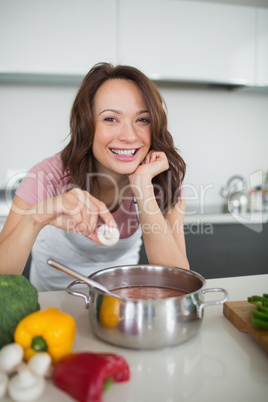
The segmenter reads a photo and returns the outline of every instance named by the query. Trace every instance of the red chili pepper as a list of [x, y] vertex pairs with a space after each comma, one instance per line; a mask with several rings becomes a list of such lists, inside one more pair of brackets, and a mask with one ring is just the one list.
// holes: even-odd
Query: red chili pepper
[[53, 372], [53, 378], [55, 385], [67, 393], [80, 402], [101, 402], [102, 393], [105, 387], [105, 384], [111, 381], [119, 382], [128, 381], [130, 377], [130, 372], [129, 367], [124, 358], [116, 354], [102, 353], [81, 352], [79, 353], [69, 354], [60, 360], [55, 366]]

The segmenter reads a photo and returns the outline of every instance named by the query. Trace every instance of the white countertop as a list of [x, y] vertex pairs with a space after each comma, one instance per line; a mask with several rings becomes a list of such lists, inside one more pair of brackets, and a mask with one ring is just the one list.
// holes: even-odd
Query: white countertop
[[[223, 213], [223, 205], [207, 205], [202, 208], [201, 204], [196, 206], [192, 205], [188, 205], [185, 212], [184, 223], [186, 225], [192, 225], [215, 224], [242, 224], [247, 226], [254, 224], [263, 224], [268, 222], [268, 210], [264, 210], [260, 212], [253, 211], [239, 214], [234, 212], [232, 213]], [[9, 212], [11, 205], [11, 201], [6, 201], [2, 199], [0, 202], [0, 232], [1, 232]]]
[[[268, 222], [268, 212], [256, 212], [252, 213], [248, 213], [243, 215], [232, 215], [228, 213], [215, 213], [193, 214], [186, 214], [184, 220], [184, 226], [199, 225], [205, 225], [210, 224], [208, 225], [219, 224], [241, 224], [245, 226], [256, 225], [262, 225]], [[8, 214], [7, 210], [1, 213], [0, 209], [0, 233], [3, 228]]]
[[229, 213], [198, 213], [192, 214], [189, 212], [185, 214], [184, 220], [184, 224], [188, 225], [195, 224], [201, 225], [206, 223], [213, 224], [242, 224], [246, 226], [256, 224], [262, 224], [268, 222], [268, 212], [248, 212], [243, 214]]
[[[77, 326], [77, 332], [73, 351], [79, 351], [110, 352], [119, 354], [125, 357], [130, 366], [131, 374], [131, 379], [128, 383], [114, 384], [103, 396], [103, 402], [211, 402], [234, 402], [238, 401], [249, 402], [262, 402], [267, 401], [268, 389], [268, 357], [264, 351], [248, 334], [240, 332], [224, 317], [222, 305], [205, 308], [203, 322], [198, 334], [186, 343], [173, 347], [160, 350], [142, 351], [132, 350], [116, 347], [97, 339], [91, 331], [86, 310], [82, 299], [63, 292], [43, 292], [39, 294], [41, 308], [54, 306], [69, 313], [75, 318]], [[223, 287], [229, 292], [229, 300], [235, 301], [244, 300], [250, 295], [268, 292], [268, 275], [214, 279], [207, 280], [207, 287]], [[74, 400], [49, 383], [47, 391], [38, 402], [66, 402]]]

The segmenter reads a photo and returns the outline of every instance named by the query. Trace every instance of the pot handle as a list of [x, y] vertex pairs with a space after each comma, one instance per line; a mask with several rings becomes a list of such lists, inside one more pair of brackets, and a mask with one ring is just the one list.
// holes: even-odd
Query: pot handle
[[226, 290], [222, 288], [206, 288], [201, 290], [202, 294], [205, 295], [206, 293], [219, 292], [223, 293], [223, 298], [218, 300], [210, 301], [205, 302], [205, 301], [200, 303], [198, 307], [198, 317], [201, 318], [202, 316], [203, 309], [204, 307], [216, 305], [223, 304], [227, 301], [228, 301], [228, 294]]
[[66, 291], [68, 293], [74, 296], [77, 296], [83, 298], [85, 302], [85, 308], [87, 309], [89, 308], [90, 300], [90, 295], [87, 296], [85, 293], [71, 290], [72, 287], [79, 284], [81, 285], [81, 282], [79, 280], [75, 280], [67, 286]]

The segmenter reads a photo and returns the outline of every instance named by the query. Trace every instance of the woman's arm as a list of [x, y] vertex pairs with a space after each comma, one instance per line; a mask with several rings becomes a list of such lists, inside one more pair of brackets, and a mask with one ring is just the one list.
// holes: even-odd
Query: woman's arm
[[150, 264], [170, 266], [177, 266], [177, 267], [189, 269], [189, 264], [187, 259], [184, 234], [183, 230], [184, 206], [184, 202], [178, 202], [164, 217], [158, 206], [154, 196], [153, 188], [147, 188], [146, 192], [144, 192], [144, 199], [137, 200], [140, 213], [140, 218], [145, 248], [148, 260]]
[[150, 152], [143, 165], [139, 166], [137, 170], [129, 177], [132, 189], [137, 201], [145, 248], [148, 260], [150, 264], [164, 265], [173, 267], [174, 266], [189, 269], [189, 264], [186, 254], [185, 241], [183, 227], [184, 214], [185, 206], [183, 201], [178, 201], [174, 207], [168, 210], [164, 217], [158, 206], [154, 193], [152, 182], [152, 178], [161, 172], [168, 169], [168, 162], [165, 154], [161, 152]]
[[98, 217], [100, 216], [104, 222], [109, 226], [116, 226], [114, 219], [104, 203], [91, 196], [88, 192], [77, 189], [74, 189], [64, 194], [56, 197], [47, 199], [32, 206], [30, 206], [17, 196], [15, 195], [10, 212], [4, 227], [0, 235], [0, 274], [21, 274], [24, 268], [32, 247], [41, 229], [47, 225], [52, 225], [62, 229], [81, 233], [93, 240], [99, 243], [96, 232]]
[[35, 226], [30, 215], [26, 215], [25, 212], [31, 207], [16, 195], [15, 195], [10, 212], [7, 218], [6, 222], [0, 235], [0, 274], [20, 274], [22, 273], [35, 240], [41, 228]]

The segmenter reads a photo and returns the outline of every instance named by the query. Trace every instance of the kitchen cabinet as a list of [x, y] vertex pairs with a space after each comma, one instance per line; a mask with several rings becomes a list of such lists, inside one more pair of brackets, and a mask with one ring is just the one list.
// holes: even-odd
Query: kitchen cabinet
[[[268, 223], [263, 224], [262, 232], [258, 232], [254, 230], [254, 223], [251, 227], [233, 223], [231, 224], [213, 224], [213, 230], [207, 233], [199, 230], [197, 224], [195, 231], [193, 226], [191, 231], [186, 230], [185, 238], [188, 258], [191, 269], [201, 274], [207, 279], [214, 278], [233, 277], [249, 275], [264, 274], [268, 274], [268, 250], [267, 246], [268, 230]], [[140, 263], [144, 264], [148, 262], [145, 251], [144, 246], [142, 246], [140, 257]]]
[[190, 263], [191, 269], [198, 272], [206, 278], [232, 277], [239, 276], [261, 274], [268, 274], [268, 250], [267, 246], [268, 230], [268, 223], [263, 224], [261, 232], [255, 231], [254, 224], [247, 226], [239, 224], [213, 224], [213, 234], [188, 233], [185, 237], [188, 257]]
[[268, 86], [268, 9], [259, 8], [257, 12], [257, 26], [256, 49], [256, 85], [263, 86]]
[[0, 51], [1, 55], [0, 72], [19, 73], [52, 74], [79, 74], [84, 75], [95, 63], [104, 61], [115, 62], [116, 54], [116, 0], [38, 0], [13, 0], [0, 2]]
[[252, 85], [254, 81], [254, 70], [256, 11], [254, 7], [201, 2], [165, 0], [151, 0], [147, 1], [139, 0], [120, 0], [120, 20], [119, 51], [120, 63], [132, 64], [142, 69], [152, 79], [239, 84], [247, 84]]
[[0, 1], [0, 82], [7, 82], [69, 84], [79, 85], [83, 77], [94, 64], [103, 61], [134, 65], [141, 69], [153, 80], [241, 85], [267, 86], [268, 80], [268, 9], [230, 4], [190, 1], [162, 0], [97, 0], [91, 0], [24, 0]]

